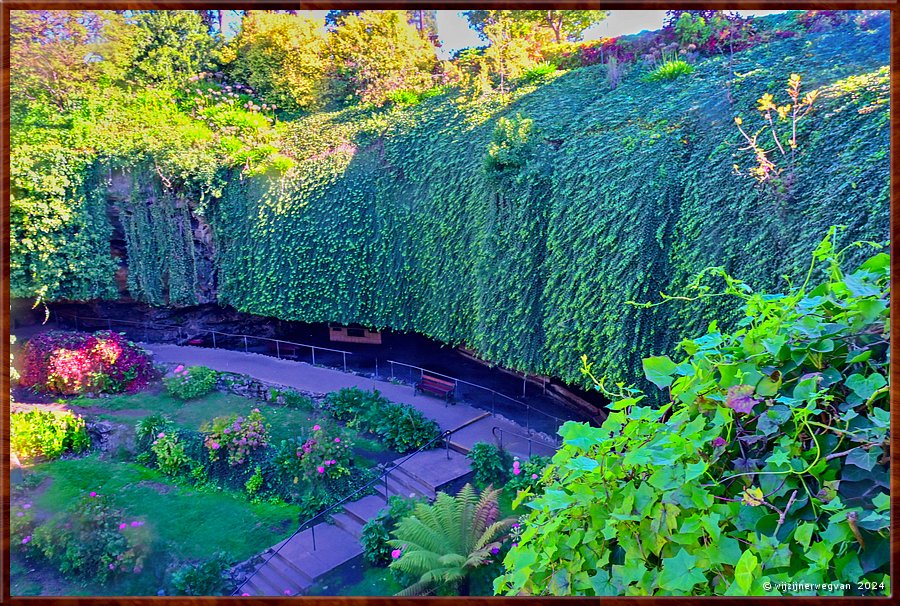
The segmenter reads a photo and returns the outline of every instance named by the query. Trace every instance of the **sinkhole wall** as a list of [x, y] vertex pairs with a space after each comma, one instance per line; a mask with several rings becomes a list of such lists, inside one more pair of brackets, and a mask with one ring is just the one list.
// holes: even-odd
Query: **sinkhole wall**
[[[418, 332], [451, 344], [464, 344], [491, 362], [584, 385], [579, 358], [584, 353], [610, 379], [640, 382], [642, 357], [670, 353], [682, 336], [704, 330], [713, 319], [726, 328], [737, 314], [733, 301], [677, 302], [646, 310], [626, 302], [659, 300], [659, 293], [684, 294], [691, 277], [707, 266], [720, 265], [757, 289], [785, 289], [783, 275], [798, 276], [808, 267], [811, 252], [832, 224], [846, 225], [841, 241], [887, 240], [889, 219], [889, 49], [887, 27], [868, 32], [852, 24], [835, 30], [777, 41], [740, 53], [698, 61], [695, 72], [670, 81], [646, 82], [640, 67], [632, 67], [615, 89], [609, 89], [604, 65], [573, 70], [519, 92], [511, 101], [461, 105], [446, 96], [428, 99], [415, 106], [375, 112], [315, 114], [287, 125], [280, 151], [297, 162], [291, 170], [253, 176], [222, 168], [224, 188], [201, 203], [162, 187], [151, 170], [132, 169], [129, 181], [116, 188], [114, 180], [86, 181], [83, 209], [91, 221], [109, 223], [90, 246], [104, 248], [103, 236], [119, 242], [129, 296], [158, 305], [188, 305], [211, 300], [255, 314], [308, 322], [334, 321]], [[769, 91], [780, 105], [789, 102], [785, 88], [791, 72], [803, 75], [803, 91], [820, 90], [813, 111], [800, 122], [795, 176], [789, 195], [779, 196], [734, 173], [734, 164], [745, 170], [754, 164], [733, 121], [738, 114], [751, 132], [764, 126], [755, 101]], [[115, 266], [71, 282], [71, 293], [58, 298], [110, 297]], [[95, 194], [106, 183], [106, 199]]]

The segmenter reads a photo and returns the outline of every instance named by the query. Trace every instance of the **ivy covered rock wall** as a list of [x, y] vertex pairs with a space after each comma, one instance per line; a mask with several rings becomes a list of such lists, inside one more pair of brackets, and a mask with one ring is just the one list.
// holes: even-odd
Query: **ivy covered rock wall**
[[[585, 353], [609, 378], [635, 380], [640, 374], [640, 358], [672, 350], [674, 336], [702, 331], [710, 320], [729, 321], [735, 309], [708, 302], [643, 309], [626, 302], [658, 300], [660, 291], [680, 295], [697, 271], [719, 264], [754, 287], [774, 291], [785, 286], [782, 275], [796, 276], [831, 224], [847, 225], [844, 241], [888, 239], [889, 172], [888, 28], [868, 31], [853, 24], [698, 62], [695, 71], [671, 81], [646, 82], [644, 69], [635, 65], [611, 91], [603, 65], [569, 71], [519, 89], [508, 98], [461, 104], [452, 94], [428, 99], [414, 106], [318, 113], [282, 126], [276, 148], [294, 164], [285, 171], [218, 168], [219, 194], [186, 204], [154, 179], [138, 184], [129, 209], [123, 210], [131, 295], [151, 303], [185, 305], [197, 302], [199, 289], [213, 290], [219, 302], [249, 313], [310, 322], [332, 321], [418, 332], [451, 344], [465, 344], [486, 359], [510, 367], [582, 384], [579, 359]], [[748, 130], [764, 125], [755, 102], [766, 91], [784, 104], [791, 73], [803, 75], [803, 91], [820, 90], [814, 109], [800, 124], [796, 175], [789, 195], [776, 198], [733, 170], [754, 163], [733, 121], [741, 115]], [[216, 273], [198, 277], [198, 258], [211, 254]], [[197, 256], [197, 224], [209, 225], [202, 255]], [[89, 295], [106, 295], [98, 285]]]

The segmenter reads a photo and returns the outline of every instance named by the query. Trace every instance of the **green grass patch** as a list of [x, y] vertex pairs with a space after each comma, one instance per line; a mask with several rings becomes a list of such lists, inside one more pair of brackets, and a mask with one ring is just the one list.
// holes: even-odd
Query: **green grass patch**
[[170, 553], [186, 558], [207, 558], [217, 551], [226, 551], [237, 562], [258, 553], [288, 536], [297, 522], [297, 508], [293, 506], [248, 502], [244, 496], [217, 490], [175, 485], [166, 476], [137, 464], [101, 460], [96, 454], [85, 458], [56, 461], [42, 465], [40, 470], [52, 478], [50, 485], [36, 500], [35, 507], [50, 513], [62, 512], [76, 498], [86, 492], [93, 491], [110, 496], [118, 507], [131, 516], [142, 517], [163, 542], [171, 544]]

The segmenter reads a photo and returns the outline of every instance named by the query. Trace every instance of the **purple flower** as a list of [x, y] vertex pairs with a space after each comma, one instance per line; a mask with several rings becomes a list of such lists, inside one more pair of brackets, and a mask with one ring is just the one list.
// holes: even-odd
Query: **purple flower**
[[400, 549], [396, 549], [391, 552], [392, 559], [396, 559], [400, 558], [402, 552]]
[[27, 509], [31, 508], [31, 504], [29, 503], [27, 503], [22, 506], [24, 508], [22, 509]]
[[726, 405], [739, 413], [746, 414], [750, 413], [754, 405], [759, 401], [751, 397], [754, 391], [754, 387], [750, 385], [737, 385], [729, 388], [726, 400]]
[[127, 524], [126, 523], [122, 523], [119, 525], [119, 529], [122, 530], [126, 528], [127, 526]]
[[115, 569], [115, 565], [114, 563], [110, 563], [108, 567], [110, 571]]
[[164, 438], [166, 434], [164, 432], [160, 432], [157, 436], [157, 438]]
[[93, 491], [89, 493], [89, 496], [93, 498], [96, 497], [97, 497], [97, 493]]
[[536, 479], [538, 479], [539, 476], [536, 474], [532, 474], [532, 476], [531, 476], [533, 480]]
[[23, 517], [24, 515], [24, 513], [22, 512], [17, 512], [16, 515], [18, 517]]
[[323, 474], [325, 472], [325, 468], [324, 466], [320, 466], [316, 468], [319, 474]]
[[337, 438], [334, 438], [334, 442], [336, 443], [340, 443], [340, 441], [341, 441], [339, 437], [335, 437]]
[[520, 526], [520, 524], [519, 523], [515, 523], [510, 527], [515, 528], [519, 528]]
[[313, 430], [316, 431], [320, 430], [321, 428], [317, 423], [315, 426], [314, 424]]
[[499, 553], [499, 548], [497, 547], [493, 547], [490, 551], [492, 555], [495, 555]]
[[518, 547], [518, 543], [517, 542], [513, 542], [515, 543], [512, 543], [512, 547]]
[[25, 537], [21, 540], [22, 544], [27, 544], [31, 539], [31, 535], [29, 535]]
[[718, 437], [714, 439], [712, 443], [714, 447], [720, 447], [725, 446], [726, 442], [727, 443], [725, 439], [721, 437]]
[[285, 589], [283, 593], [287, 596], [290, 596], [292, 592], [291, 591], [290, 589]]

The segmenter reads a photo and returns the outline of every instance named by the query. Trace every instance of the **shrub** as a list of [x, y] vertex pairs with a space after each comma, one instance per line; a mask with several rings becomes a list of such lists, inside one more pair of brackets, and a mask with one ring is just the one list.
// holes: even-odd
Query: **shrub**
[[292, 409], [307, 410], [311, 411], [315, 407], [312, 399], [292, 389], [288, 389], [283, 391], [273, 389], [271, 393], [273, 401], [280, 397], [285, 407]]
[[254, 470], [254, 474], [246, 481], [245, 488], [248, 495], [253, 496], [259, 491], [263, 484], [263, 478], [261, 466], [257, 465]]
[[505, 485], [504, 489], [510, 497], [516, 497], [519, 491], [527, 491], [532, 495], [541, 494], [543, 485], [541, 479], [544, 472], [551, 461], [550, 457], [536, 455], [529, 458], [525, 463], [520, 466], [520, 473], [516, 474], [514, 469], [512, 476]]
[[180, 365], [175, 370], [175, 375], [164, 379], [165, 388], [169, 394], [183, 400], [187, 400], [199, 397], [210, 392], [215, 388], [218, 375], [216, 371], [204, 366], [194, 366], [186, 368]]
[[646, 79], [651, 82], [665, 80], [674, 80], [680, 76], [690, 74], [695, 71], [695, 67], [682, 59], [675, 59], [673, 58], [665, 61], [649, 74], [647, 75]]
[[158, 434], [171, 431], [173, 427], [173, 423], [169, 417], [162, 413], [155, 413], [145, 417], [139, 421], [136, 426], [136, 438], [137, 448], [139, 452], [145, 452], [149, 451], [152, 444], [157, 438]]
[[547, 76], [556, 72], [558, 67], [552, 63], [544, 61], [537, 64], [523, 73], [522, 78], [525, 82], [533, 83], [543, 79]]
[[22, 357], [21, 385], [43, 392], [63, 394], [136, 392], [144, 388], [156, 374], [148, 353], [118, 333], [102, 331], [93, 334], [63, 331], [50, 331], [35, 336], [26, 344]]
[[90, 446], [90, 438], [85, 427], [84, 419], [70, 411], [57, 411], [34, 409], [26, 412], [15, 412], [10, 415], [10, 448], [21, 460], [30, 459], [37, 456], [53, 459], [60, 457], [65, 451], [82, 452]]
[[[631, 387], [613, 395], [612, 412], [600, 428], [569, 421], [560, 431], [566, 444], [552, 459], [553, 477], [543, 495], [531, 500], [521, 539], [504, 560], [506, 574], [495, 581], [495, 591], [514, 594], [577, 593], [624, 595], [764, 595], [799, 578], [818, 584], [838, 578], [857, 594], [859, 581], [874, 583], [878, 592], [889, 584], [889, 512], [887, 455], [889, 420], [888, 365], [889, 255], [874, 255], [853, 272], [845, 275], [831, 241], [834, 229], [816, 250], [806, 280], [787, 294], [759, 294], [717, 267], [704, 272], [692, 285], [706, 296], [717, 296], [699, 279], [712, 273], [726, 281], [724, 293], [743, 300], [745, 315], [733, 332], [721, 332], [713, 321], [706, 334], [679, 344], [685, 356], [677, 362], [661, 355], [643, 360], [647, 380], [668, 391], [669, 401], [657, 408], [643, 404], [644, 395]], [[807, 289], [819, 261], [827, 281], [815, 288]], [[597, 533], [604, 540], [588, 543], [585, 533]], [[585, 361], [583, 372], [591, 376], [591, 365]]]
[[377, 390], [373, 393], [353, 388], [345, 388], [328, 395], [325, 402], [325, 408], [332, 416], [347, 423], [348, 427], [354, 427], [371, 432], [380, 437], [388, 447], [404, 453], [420, 447], [441, 434], [439, 426], [416, 409], [408, 405], [392, 403], [381, 395]]
[[155, 457], [157, 467], [166, 475], [176, 476], [195, 466], [190, 457], [186, 454], [184, 445], [180, 441], [177, 435], [173, 432], [159, 432], [149, 448]]
[[416, 449], [426, 444], [440, 435], [440, 428], [436, 422], [426, 417], [418, 410], [410, 406], [397, 404], [391, 404], [381, 409], [382, 418], [375, 428], [375, 433], [380, 436], [388, 447], [402, 454]]
[[477, 442], [472, 447], [466, 457], [471, 460], [471, 466], [474, 472], [473, 482], [480, 491], [489, 485], [499, 487], [508, 481], [513, 463], [512, 456], [506, 451], [500, 449], [493, 444], [485, 442]]
[[318, 424], [299, 438], [295, 439], [293, 456], [295, 473], [311, 480], [320, 480], [328, 478], [337, 478], [350, 474], [350, 468], [352, 461], [352, 448], [353, 444], [339, 428], [327, 425], [323, 426]]
[[211, 462], [218, 460], [222, 452], [226, 453], [226, 458], [230, 466], [236, 466], [244, 463], [251, 452], [258, 449], [264, 449], [267, 444], [267, 427], [263, 416], [258, 408], [254, 408], [246, 418], [241, 416], [233, 415], [226, 417], [218, 417], [204, 427], [203, 431], [208, 432], [204, 444], [208, 450]]
[[10, 548], [27, 555], [33, 552], [32, 534], [35, 528], [35, 518], [31, 503], [23, 503], [22, 505], [11, 507], [9, 532], [10, 534]]
[[377, 515], [366, 523], [363, 527], [360, 541], [362, 546], [365, 559], [374, 565], [383, 567], [388, 565], [392, 560], [392, 553], [393, 549], [388, 542], [390, 538], [390, 534], [396, 527], [397, 521], [411, 514], [417, 504], [428, 502], [422, 497], [412, 499], [397, 495], [392, 495], [388, 502], [388, 507], [381, 509]]
[[150, 535], [143, 522], [138, 520], [128, 521], [121, 512], [112, 508], [107, 498], [93, 492], [78, 499], [67, 511], [35, 529], [32, 538], [34, 549], [45, 557], [66, 577], [103, 583], [112, 576], [122, 574], [139, 574], [151, 549]]
[[171, 575], [169, 594], [174, 595], [203, 596], [214, 596], [225, 595], [231, 578], [227, 573], [229, 566], [229, 559], [225, 553], [218, 552], [211, 558], [198, 563], [186, 564], [175, 570]]

